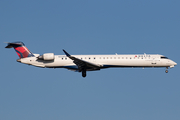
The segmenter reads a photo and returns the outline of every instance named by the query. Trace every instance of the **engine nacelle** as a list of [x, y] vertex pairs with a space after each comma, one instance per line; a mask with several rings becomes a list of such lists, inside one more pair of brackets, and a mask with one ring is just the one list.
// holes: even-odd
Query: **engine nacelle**
[[42, 59], [45, 60], [54, 60], [55, 56], [54, 57], [54, 53], [46, 53], [42, 55]]

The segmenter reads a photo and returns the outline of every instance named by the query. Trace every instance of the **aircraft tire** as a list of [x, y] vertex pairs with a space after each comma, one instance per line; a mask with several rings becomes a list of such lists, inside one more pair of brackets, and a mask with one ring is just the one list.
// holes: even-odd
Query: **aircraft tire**
[[86, 77], [86, 70], [83, 70], [82, 73], [82, 77]]

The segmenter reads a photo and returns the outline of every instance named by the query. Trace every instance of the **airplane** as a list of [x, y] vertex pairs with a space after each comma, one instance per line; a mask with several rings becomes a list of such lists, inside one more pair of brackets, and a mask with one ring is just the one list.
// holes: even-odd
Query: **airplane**
[[86, 77], [86, 72], [89, 71], [94, 71], [103, 69], [107, 68], [118, 67], [126, 68], [125, 67], [131, 68], [142, 67], [142, 68], [149, 67], [153, 67], [151, 68], [158, 67], [164, 67], [166, 68], [165, 72], [168, 73], [168, 68], [173, 68], [177, 63], [162, 55], [156, 54], [142, 54], [122, 55], [117, 54], [111, 55], [71, 55], [63, 49], [64, 54], [66, 55], [54, 55], [54, 53], [45, 53], [41, 55], [39, 54], [35, 54], [29, 51], [23, 42], [12, 42], [6, 44], [8, 45], [4, 48], [14, 48], [19, 57], [19, 59], [17, 59], [17, 63], [18, 62], [43, 68], [66, 68], [66, 69], [82, 73], [82, 77]]

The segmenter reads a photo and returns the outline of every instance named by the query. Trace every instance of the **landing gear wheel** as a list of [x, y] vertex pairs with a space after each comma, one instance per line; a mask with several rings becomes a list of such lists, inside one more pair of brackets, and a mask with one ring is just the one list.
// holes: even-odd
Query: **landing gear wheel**
[[164, 71], [167, 73], [168, 73], [168, 70]]
[[82, 73], [82, 77], [86, 77], [86, 70], [83, 70]]

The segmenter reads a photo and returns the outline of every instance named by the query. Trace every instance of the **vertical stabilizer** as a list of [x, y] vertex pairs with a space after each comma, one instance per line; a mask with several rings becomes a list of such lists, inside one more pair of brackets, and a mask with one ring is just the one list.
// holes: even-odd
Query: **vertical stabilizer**
[[12, 48], [13, 47], [18, 55], [20, 59], [21, 58], [32, 57], [34, 56], [27, 48], [23, 42], [14, 42], [12, 43], [8, 43], [8, 45], [4, 48]]

